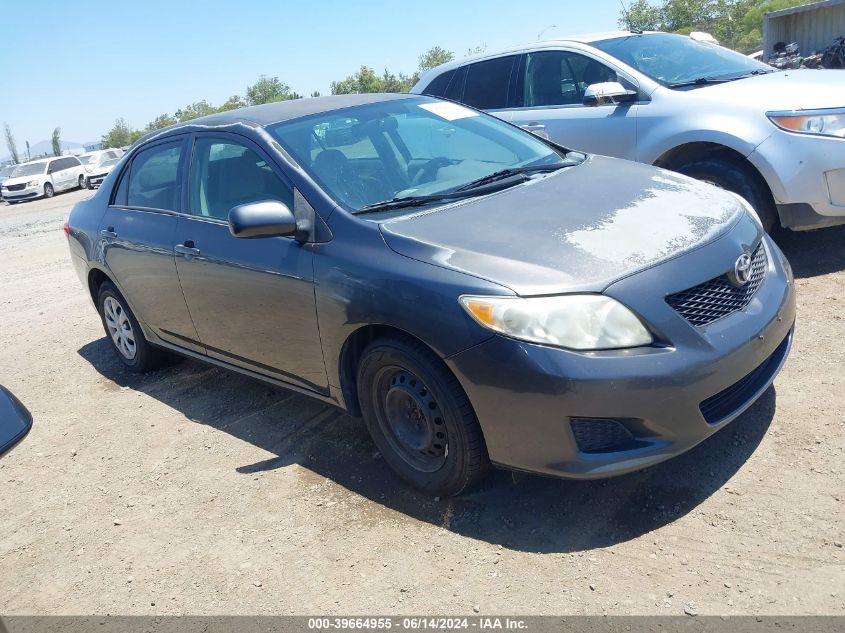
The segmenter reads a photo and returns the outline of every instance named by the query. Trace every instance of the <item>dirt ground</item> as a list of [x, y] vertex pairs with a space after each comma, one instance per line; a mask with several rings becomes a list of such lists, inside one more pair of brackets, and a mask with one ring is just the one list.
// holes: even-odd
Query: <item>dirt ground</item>
[[605, 482], [569, 482], [496, 473], [483, 489], [454, 500], [436, 501], [410, 491], [393, 476], [370, 442], [361, 422], [321, 403], [189, 360], [143, 377], [128, 374], [113, 356], [93, 308], [71, 268], [62, 224], [72, 204], [87, 192], [0, 208], [0, 380], [32, 410], [36, 424], [26, 440], [0, 462], [0, 614], [457, 614], [490, 613], [537, 614], [845, 614], [845, 502], [845, 228], [778, 236], [797, 277], [799, 318], [793, 353], [773, 387], [743, 416], [690, 453], [657, 467]]

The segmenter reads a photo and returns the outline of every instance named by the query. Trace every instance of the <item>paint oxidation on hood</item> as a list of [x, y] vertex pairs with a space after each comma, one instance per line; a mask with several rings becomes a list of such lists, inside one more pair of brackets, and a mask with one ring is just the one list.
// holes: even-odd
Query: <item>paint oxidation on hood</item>
[[496, 282], [523, 296], [581, 290], [599, 291], [618, 279], [704, 245], [726, 232], [745, 211], [734, 195], [684, 176], [636, 163], [592, 155], [584, 164], [486, 196], [382, 222], [381, 229], [387, 245], [400, 254]]

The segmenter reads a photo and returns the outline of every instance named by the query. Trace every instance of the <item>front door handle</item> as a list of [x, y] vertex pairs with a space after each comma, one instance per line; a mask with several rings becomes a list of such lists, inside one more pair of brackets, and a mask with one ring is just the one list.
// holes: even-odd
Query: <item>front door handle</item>
[[532, 122], [519, 126], [524, 129], [532, 132], [545, 130], [545, 125], [536, 122]]
[[175, 252], [183, 255], [187, 258], [198, 256], [200, 255], [200, 250], [194, 247], [194, 242], [190, 240], [186, 240], [183, 244], [178, 244], [174, 246]]
[[117, 237], [117, 233], [115, 232], [113, 227], [108, 227], [108, 228], [100, 231], [100, 234], [102, 237], [109, 238], [113, 239]]

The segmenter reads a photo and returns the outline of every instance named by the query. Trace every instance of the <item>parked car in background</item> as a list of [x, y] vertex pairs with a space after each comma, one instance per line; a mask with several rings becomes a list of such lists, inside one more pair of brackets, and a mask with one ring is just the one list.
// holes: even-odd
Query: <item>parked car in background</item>
[[14, 170], [17, 165], [8, 165], [0, 168], [0, 191], [2, 191], [2, 186], [9, 177]]
[[845, 82], [837, 71], [797, 70], [778, 72], [769, 66], [722, 47], [680, 35], [661, 33], [616, 32], [533, 44], [494, 54], [451, 62], [425, 73], [411, 92], [439, 96], [472, 105], [568, 147], [652, 164], [699, 178], [739, 194], [752, 204], [767, 230], [777, 223], [793, 229], [808, 229], [845, 223]]
[[63, 156], [59, 157], [37, 160], [17, 165], [9, 177], [0, 189], [3, 199], [13, 204], [22, 201], [42, 197], [50, 198], [57, 192], [84, 187], [85, 181], [85, 170], [79, 159], [75, 156]]
[[90, 152], [80, 155], [79, 158], [85, 169], [85, 186], [90, 189], [93, 189], [99, 185], [105, 177], [118, 162], [123, 152], [117, 149], [103, 150]]
[[572, 152], [464, 105], [423, 96], [361, 94], [287, 101], [215, 114], [155, 132], [139, 140], [93, 196], [75, 205], [65, 228], [75, 270], [100, 315], [109, 343], [120, 362], [134, 372], [154, 369], [167, 351], [196, 358], [318, 398], [362, 417], [385, 461], [410, 483], [432, 494], [456, 494], [482, 479], [491, 464], [574, 479], [605, 477], [643, 468], [688, 450], [735, 419], [767, 389], [788, 355], [796, 312], [790, 267], [747, 203], [737, 196], [691, 178], [627, 161]]

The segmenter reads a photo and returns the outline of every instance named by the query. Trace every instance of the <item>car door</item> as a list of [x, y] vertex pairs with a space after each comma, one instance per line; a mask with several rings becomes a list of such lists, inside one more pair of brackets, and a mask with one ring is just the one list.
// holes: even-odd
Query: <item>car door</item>
[[178, 213], [181, 208], [182, 177], [188, 136], [165, 139], [141, 149], [124, 168], [111, 195], [110, 204], [100, 224], [100, 236], [103, 261], [138, 319], [152, 330], [162, 340], [199, 353], [205, 351], [193, 326], [177, 275], [173, 249]]
[[61, 191], [64, 187], [63, 182], [64, 175], [62, 172], [62, 159], [55, 159], [49, 163], [47, 172], [50, 177], [55, 192]]
[[240, 204], [268, 200], [279, 200], [293, 210], [293, 189], [259, 146], [236, 134], [210, 133], [195, 135], [186, 199], [187, 213], [179, 217], [175, 242], [177, 270], [193, 322], [209, 356], [296, 385], [324, 393], [327, 388], [327, 379], [316, 318], [312, 256], [310, 248], [288, 237], [272, 237], [257, 239], [237, 239], [229, 233], [228, 214], [230, 209]]
[[635, 87], [629, 78], [621, 76], [606, 64], [584, 54], [562, 50], [544, 50], [525, 54], [522, 59], [516, 82], [515, 101], [516, 107], [507, 112], [508, 119], [513, 123], [571, 149], [631, 159], [636, 157], [638, 103], [613, 105], [583, 106], [584, 92], [589, 85], [610, 81], [621, 81], [627, 87]]

